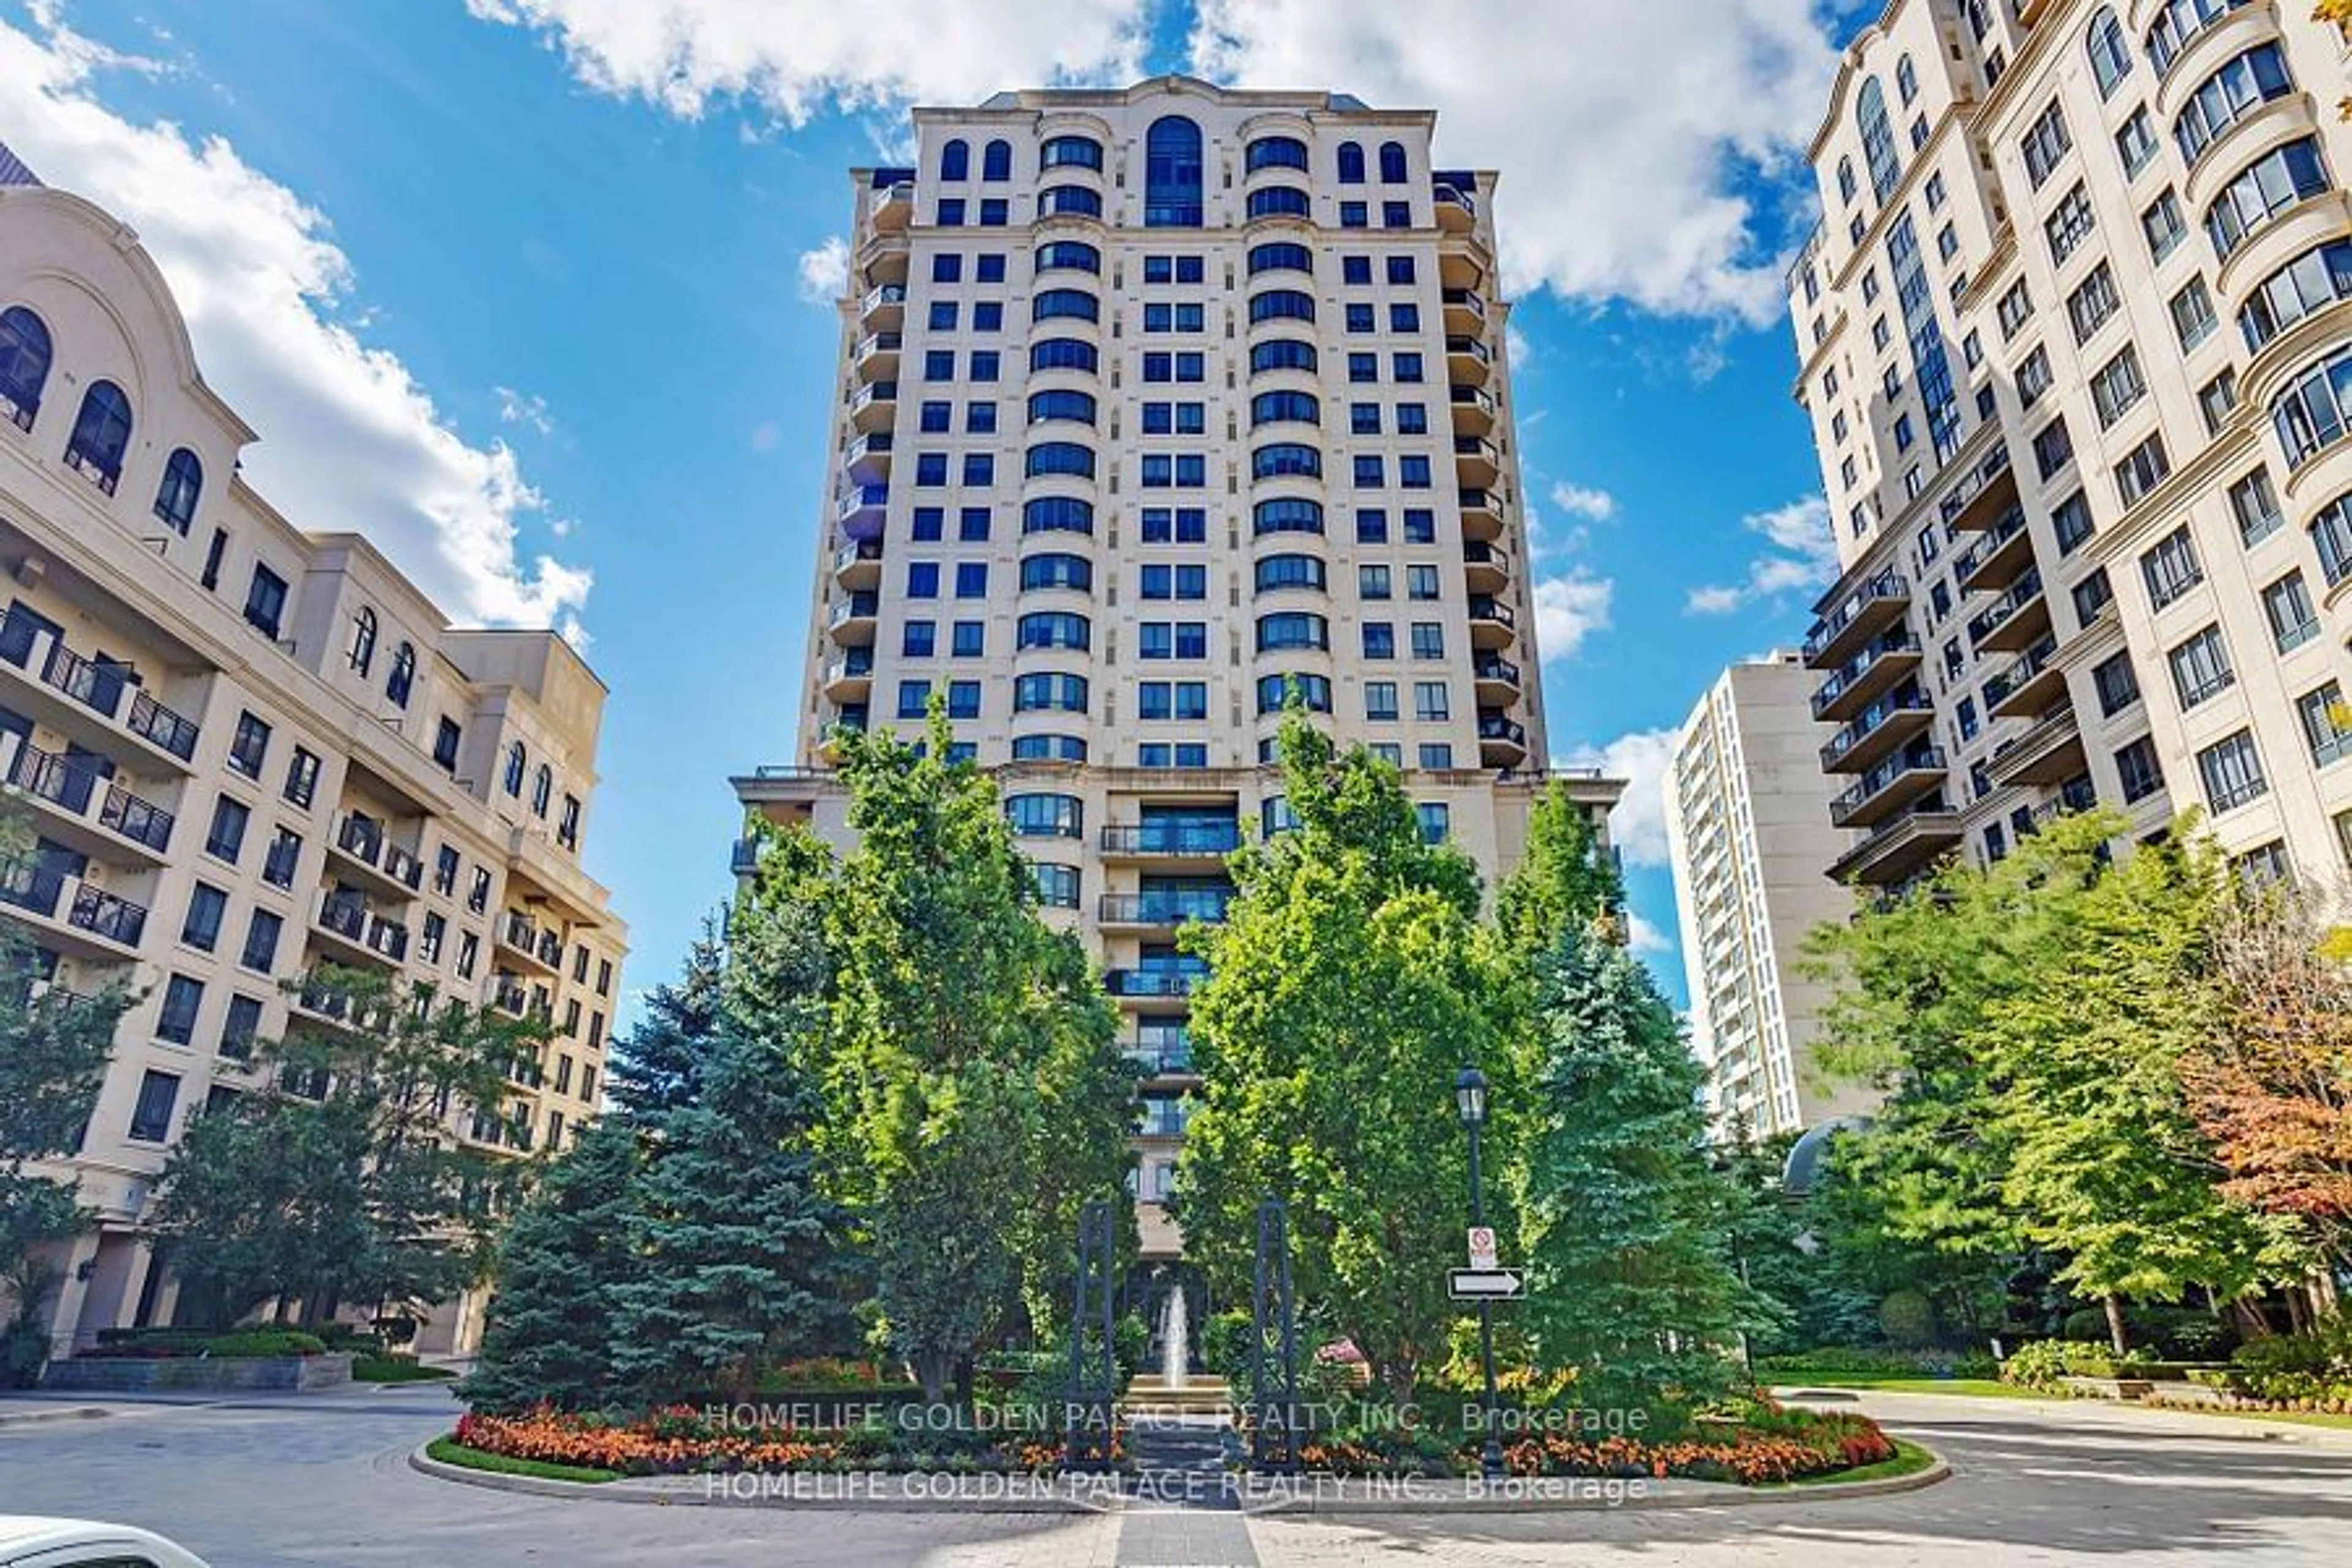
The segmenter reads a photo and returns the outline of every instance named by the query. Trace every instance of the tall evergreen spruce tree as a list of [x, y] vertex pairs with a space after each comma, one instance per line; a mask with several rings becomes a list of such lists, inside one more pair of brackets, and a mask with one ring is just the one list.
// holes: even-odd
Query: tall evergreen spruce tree
[[1613, 942], [1591, 932], [1566, 933], [1541, 967], [1538, 1027], [1521, 1073], [1530, 1101], [1523, 1121], [1524, 1152], [1511, 1171], [1529, 1293], [1519, 1309], [1537, 1354], [1547, 1366], [1580, 1370], [1579, 1397], [1593, 1405], [1647, 1405], [1667, 1390], [1709, 1391], [1727, 1385], [1735, 1367], [1727, 1348], [1759, 1315], [1759, 1300], [1741, 1284], [1729, 1254], [1729, 1205], [1706, 1149], [1700, 1070], [1646, 970]]
[[462, 1390], [477, 1408], [509, 1413], [545, 1403], [567, 1409], [594, 1409], [613, 1401], [614, 1357], [623, 1334], [619, 1293], [645, 1273], [635, 1234], [639, 1170], [638, 1134], [633, 1122], [619, 1118], [593, 1125], [546, 1169], [542, 1180], [509, 1223], [498, 1250], [498, 1290], [475, 1370]]

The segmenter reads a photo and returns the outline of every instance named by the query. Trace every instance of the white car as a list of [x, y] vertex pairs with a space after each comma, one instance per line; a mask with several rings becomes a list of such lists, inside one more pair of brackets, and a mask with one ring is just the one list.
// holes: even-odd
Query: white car
[[207, 1568], [201, 1559], [159, 1536], [134, 1527], [67, 1519], [0, 1515], [0, 1568]]

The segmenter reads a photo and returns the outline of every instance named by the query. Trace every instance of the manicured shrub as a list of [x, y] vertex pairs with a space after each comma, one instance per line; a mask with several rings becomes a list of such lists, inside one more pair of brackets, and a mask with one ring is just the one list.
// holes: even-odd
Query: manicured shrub
[[1799, 1352], [1755, 1358], [1754, 1365], [1759, 1375], [1779, 1380], [1807, 1375], [1835, 1375], [1928, 1378], [1990, 1378], [1996, 1375], [1998, 1365], [1988, 1352], [1933, 1349], [1906, 1351], [1870, 1347], [1826, 1346]]
[[2046, 1340], [2018, 1345], [2000, 1367], [2001, 1380], [2027, 1387], [2054, 1389], [2068, 1376], [2104, 1378], [2143, 1374], [2155, 1364], [2152, 1354], [2137, 1349], [2118, 1357], [2105, 1342]]

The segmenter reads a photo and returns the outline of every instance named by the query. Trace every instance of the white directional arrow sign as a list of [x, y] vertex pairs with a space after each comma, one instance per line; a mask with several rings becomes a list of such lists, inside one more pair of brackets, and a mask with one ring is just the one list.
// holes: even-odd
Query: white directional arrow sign
[[1458, 1269], [1449, 1271], [1450, 1293], [1454, 1300], [1500, 1300], [1516, 1299], [1522, 1294], [1522, 1276], [1515, 1270], [1496, 1268], [1493, 1269]]

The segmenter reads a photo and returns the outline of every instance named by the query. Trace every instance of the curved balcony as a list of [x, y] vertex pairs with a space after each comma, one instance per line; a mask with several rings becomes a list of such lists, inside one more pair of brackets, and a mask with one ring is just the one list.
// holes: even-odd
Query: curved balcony
[[1492, 394], [1480, 386], [1470, 384], [1449, 385], [1449, 405], [1454, 427], [1457, 434], [1482, 436], [1490, 435], [1498, 417], [1498, 406]]
[[1499, 710], [1481, 710], [1476, 721], [1482, 766], [1493, 768], [1516, 768], [1526, 760], [1528, 753], [1527, 734], [1524, 725]]
[[[2332, 189], [2320, 195], [2291, 206], [2247, 235], [2215, 272], [2212, 290], [2218, 310], [2233, 319], [2255, 287], [2305, 252], [2352, 229], [2352, 197], [2341, 189]], [[2248, 389], [2247, 400], [2259, 404], [2265, 399], [2252, 394], [2263, 355], [2258, 353], [2241, 374], [2242, 386]]]
[[1876, 826], [1945, 784], [1949, 765], [1944, 751], [1932, 744], [1916, 745], [1883, 761], [1831, 802], [1832, 824], [1842, 828]]
[[1474, 689], [1477, 704], [1483, 708], [1507, 708], [1518, 700], [1522, 691], [1520, 668], [1495, 652], [1475, 655], [1473, 661]]
[[1490, 543], [1501, 538], [1504, 531], [1503, 504], [1498, 493], [1489, 489], [1465, 489], [1460, 491], [1458, 502], [1462, 531], [1465, 539]]
[[1907, 581], [1893, 571], [1885, 571], [1859, 584], [1813, 626], [1802, 647], [1802, 657], [1809, 667], [1823, 670], [1842, 666], [1881, 633], [1902, 623], [1911, 600]]
[[1457, 481], [1465, 488], [1484, 489], [1495, 483], [1501, 474], [1501, 456], [1498, 448], [1492, 441], [1477, 436], [1456, 435], [1452, 442]]
[[2017, 482], [2009, 448], [1997, 442], [1986, 456], [1963, 474], [1938, 503], [1939, 520], [1954, 531], [1971, 531], [1996, 526], [2009, 505], [2017, 500]]
[[2070, 704], [2045, 717], [1996, 748], [1987, 762], [1987, 772], [1995, 787], [2023, 784], [2055, 785], [2084, 772], [2085, 753], [2075, 713]]
[[1869, 642], [1815, 691], [1811, 699], [1811, 711], [1817, 720], [1843, 721], [1918, 669], [1924, 657], [1921, 644], [1907, 629], [1897, 627]]
[[832, 569], [836, 585], [851, 592], [878, 589], [882, 574], [883, 544], [878, 536], [847, 542], [836, 549], [832, 559]]
[[1472, 646], [1476, 649], [1496, 650], [1507, 647], [1515, 638], [1516, 615], [1509, 605], [1487, 595], [1472, 595], [1468, 601], [1467, 611]]
[[849, 478], [860, 483], [886, 483], [890, 473], [895, 441], [893, 431], [885, 429], [857, 435], [845, 451], [844, 467]]
[[1866, 773], [1905, 743], [1924, 735], [1933, 727], [1934, 714], [1932, 700], [1924, 693], [1914, 689], [1896, 692], [1874, 703], [1832, 735], [1831, 740], [1820, 749], [1821, 763], [1823, 772]]
[[2016, 584], [1984, 611], [1970, 619], [1967, 628], [1971, 645], [1979, 653], [1996, 651], [2017, 652], [2028, 647], [2051, 627], [2051, 617], [2039, 570], [2029, 569]]
[[2280, 145], [2312, 133], [2318, 127], [2305, 93], [2294, 90], [2252, 108], [2222, 129], [2187, 173], [2179, 194], [2185, 212], [2201, 216], [2218, 195], [2240, 172]]
[[888, 502], [888, 488], [883, 484], [854, 485], [843, 492], [836, 505], [836, 521], [845, 533], [861, 536], [879, 531]]
[[1875, 830], [1832, 864], [1827, 873], [1832, 879], [1887, 888], [1904, 882], [1942, 858], [1958, 845], [1963, 835], [1958, 814], [1940, 809], [1916, 809], [1903, 813]]
[[1465, 586], [1475, 595], [1494, 595], [1503, 592], [1508, 584], [1510, 563], [1509, 556], [1495, 544], [1466, 540], [1463, 546]]
[[2047, 635], [1985, 682], [1982, 690], [1989, 717], [1996, 720], [2038, 718], [2069, 695], [2063, 670], [2057, 666], [2058, 645], [2054, 635]]
[[1482, 385], [1492, 374], [1494, 360], [1493, 352], [1481, 338], [1466, 335], [1447, 335], [1444, 341], [1448, 375], [1451, 384]]
[[1476, 335], [1484, 332], [1487, 320], [1487, 310], [1484, 298], [1476, 289], [1465, 288], [1448, 288], [1441, 291], [1444, 329], [1447, 333]]
[[1476, 219], [1475, 197], [1469, 192], [1451, 184], [1438, 183], [1433, 186], [1433, 202], [1438, 227], [1444, 232], [1451, 234], [1466, 234], [1475, 230]]
[[915, 205], [916, 188], [913, 180], [900, 180], [875, 191], [868, 210], [869, 223], [877, 233], [903, 233], [911, 222]]
[[853, 372], [861, 382], [867, 383], [895, 379], [898, 371], [904, 334], [896, 331], [869, 333], [853, 345], [850, 357]]
[[871, 647], [851, 647], [842, 657], [827, 662], [824, 671], [822, 690], [827, 700], [839, 704], [855, 704], [866, 701], [871, 694], [874, 653]]
[[877, 432], [889, 429], [895, 424], [898, 386], [896, 381], [882, 381], [861, 385], [849, 401], [849, 417], [852, 427], [861, 432]]
[[1962, 594], [2003, 590], [2012, 585], [2034, 560], [2032, 540], [2021, 504], [2007, 510], [1996, 523], [1958, 558], [1954, 568], [1956, 584]]
[[878, 594], [860, 591], [835, 602], [830, 613], [828, 629], [833, 640], [845, 647], [869, 646], [875, 641], [877, 630]]
[[859, 301], [858, 321], [861, 331], [870, 333], [898, 331], [902, 327], [907, 289], [903, 283], [882, 283], [871, 289]]

